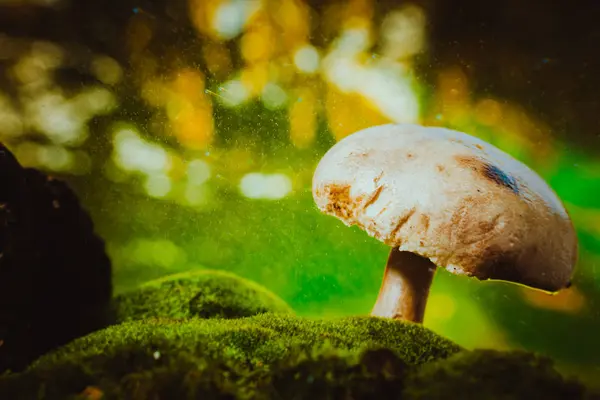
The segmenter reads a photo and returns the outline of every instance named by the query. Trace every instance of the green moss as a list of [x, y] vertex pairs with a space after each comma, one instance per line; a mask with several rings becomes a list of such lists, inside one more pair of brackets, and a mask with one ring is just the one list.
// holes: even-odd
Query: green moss
[[445, 357], [460, 350], [458, 346], [419, 325], [369, 317], [357, 317], [327, 320], [306, 319], [288, 315], [262, 314], [254, 317], [228, 320], [200, 319], [177, 320], [163, 318], [129, 322], [113, 326], [75, 341], [38, 361], [35, 366], [54, 364], [57, 360], [75, 358], [82, 359], [94, 355], [106, 356], [112, 353], [121, 354], [139, 346], [152, 354], [156, 351], [166, 354], [173, 354], [181, 351], [207, 359], [221, 360], [225, 359], [253, 366], [269, 364], [286, 357], [291, 348], [313, 351], [319, 349], [357, 350], [366, 347], [384, 347], [394, 350], [405, 363], [414, 365]]
[[551, 359], [524, 352], [501, 352], [490, 350], [478, 350], [461, 352], [443, 360], [433, 362], [423, 366], [410, 375], [406, 382], [405, 395], [411, 399], [448, 399], [448, 393], [460, 393], [460, 398], [475, 398], [483, 400], [500, 399], [583, 399], [588, 395], [583, 386], [576, 382], [563, 378], [554, 368]]
[[44, 399], [64, 398], [81, 392], [88, 386], [98, 387], [110, 398], [145, 398], [144, 393], [164, 393], [166, 398], [194, 398], [200, 394], [207, 398], [228, 394], [241, 398], [247, 395], [252, 398], [281, 386], [281, 382], [296, 374], [273, 375], [273, 371], [284, 371], [302, 368], [301, 360], [313, 360], [311, 365], [322, 365], [321, 373], [328, 376], [327, 364], [313, 361], [332, 353], [344, 369], [363, 348], [383, 347], [392, 352], [399, 365], [416, 365], [448, 356], [460, 349], [455, 344], [418, 325], [367, 317], [326, 320], [310, 320], [282, 314], [262, 314], [254, 317], [235, 319], [191, 319], [187, 320], [155, 319], [123, 323], [79, 339], [40, 359], [24, 374], [9, 376], [0, 380], [0, 398], [36, 398], [39, 389], [44, 391]]
[[86, 390], [104, 393], [102, 399], [268, 399], [444, 399], [465, 398], [514, 400], [538, 398], [549, 399], [590, 399], [582, 386], [560, 376], [547, 359], [520, 352], [506, 353], [495, 351], [466, 351], [419, 325], [369, 317], [359, 317], [330, 320], [314, 320], [279, 314], [262, 314], [254, 317], [233, 319], [152, 319], [123, 323], [81, 338], [40, 359], [25, 372], [0, 378], [0, 398], [31, 399], [84, 399]]
[[245, 400], [290, 399], [446, 399], [465, 398], [515, 400], [536, 398], [551, 399], [585, 399], [587, 394], [582, 386], [560, 376], [548, 360], [525, 353], [505, 353], [494, 351], [467, 351], [420, 325], [373, 317], [357, 317], [323, 320], [302, 318], [292, 315], [286, 304], [260, 286], [227, 273], [208, 271], [177, 275], [147, 284], [138, 291], [119, 296], [114, 304], [119, 323], [76, 340], [40, 358], [24, 372], [0, 377], [0, 399], [133, 399], [236, 399]]
[[197, 316], [203, 318], [237, 318], [251, 316], [266, 312], [287, 313], [292, 312], [288, 305], [281, 299], [260, 285], [233, 274], [221, 271], [203, 270], [173, 275], [146, 283], [137, 290], [121, 294], [114, 299], [114, 312], [116, 321], [121, 322], [156, 317], [186, 318]]
[[307, 356], [291, 357], [280, 363], [273, 369], [273, 373], [261, 382], [260, 393], [266, 398], [295, 399], [383, 399], [400, 398], [406, 374], [410, 367], [393, 351], [383, 348], [367, 349], [360, 354], [344, 355], [331, 352]]

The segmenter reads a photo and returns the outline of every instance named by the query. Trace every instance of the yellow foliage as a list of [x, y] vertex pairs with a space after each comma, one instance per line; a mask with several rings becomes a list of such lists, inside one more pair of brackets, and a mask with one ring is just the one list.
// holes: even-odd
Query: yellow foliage
[[351, 93], [343, 93], [332, 85], [328, 85], [326, 100], [326, 112], [330, 130], [338, 141], [356, 131], [373, 126], [392, 122], [388, 118], [381, 114], [374, 105], [359, 94]]
[[219, 7], [223, 2], [222, 0], [189, 0], [188, 6], [189, 8], [189, 15], [191, 20], [195, 27], [201, 34], [218, 39], [218, 36], [216, 32], [213, 28], [212, 20], [215, 13]]
[[272, 2], [274, 20], [277, 24], [279, 29], [278, 33], [284, 49], [289, 50], [294, 49], [302, 43], [308, 40], [310, 32], [310, 10], [306, 4], [298, 0], [280, 0]]
[[265, 13], [259, 11], [247, 28], [241, 40], [240, 46], [242, 55], [246, 62], [251, 63], [266, 61], [276, 53], [277, 47], [276, 33], [268, 17]]
[[204, 92], [205, 85], [203, 76], [198, 70], [186, 69], [177, 73], [170, 86], [170, 97], [167, 109], [168, 114], [174, 134], [182, 144], [191, 149], [204, 149], [211, 141], [214, 133], [214, 129], [212, 113], [212, 104], [209, 97]]
[[268, 63], [260, 63], [247, 67], [242, 70], [240, 80], [248, 90], [252, 96], [258, 95], [262, 90], [269, 80], [269, 67]]
[[317, 127], [316, 123], [317, 111], [316, 103], [317, 99], [312, 90], [306, 88], [299, 91], [297, 100], [291, 106], [289, 110], [290, 128], [290, 138], [293, 144], [300, 148], [305, 148], [311, 145], [315, 137]]

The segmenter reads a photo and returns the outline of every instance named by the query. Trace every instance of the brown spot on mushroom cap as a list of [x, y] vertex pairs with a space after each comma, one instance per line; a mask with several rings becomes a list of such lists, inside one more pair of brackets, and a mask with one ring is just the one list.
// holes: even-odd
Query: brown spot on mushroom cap
[[423, 230], [426, 231], [429, 229], [430, 221], [430, 217], [427, 215], [423, 215], [425, 214], [421, 215], [421, 225]]
[[377, 201], [379, 197], [383, 190], [383, 186], [378, 186], [371, 197], [367, 199], [368, 200], [364, 203], [363, 207], [366, 208], [368, 207]]
[[407, 213], [403, 214], [399, 217], [397, 219], [394, 226], [388, 239], [384, 241], [385, 243], [393, 246], [397, 246], [398, 237], [398, 233], [405, 225], [416, 213], [416, 208], [411, 208]]
[[346, 224], [350, 225], [354, 224], [364, 229], [364, 224], [360, 221], [356, 220], [356, 213], [368, 207], [376, 201], [383, 189], [382, 185], [377, 188], [370, 197], [360, 196], [352, 197], [350, 193], [351, 189], [350, 185], [341, 185], [331, 184], [325, 186], [321, 189], [317, 189], [318, 196], [328, 199], [323, 210], [323, 211], [331, 215], [335, 215]]
[[516, 193], [518, 193], [519, 190], [517, 186], [516, 180], [497, 166], [472, 156], [466, 156], [460, 155], [455, 157], [456, 161], [461, 167], [470, 169], [480, 175], [480, 176], [493, 182], [500, 186], [507, 188]]
[[347, 219], [352, 218], [355, 207], [355, 205], [350, 196], [350, 185], [342, 185], [330, 184], [332, 185], [327, 185], [322, 189], [323, 193], [318, 195], [328, 198], [327, 204], [325, 208], [325, 212], [332, 214], [340, 218]]
[[[560, 200], [543, 179], [526, 166], [502, 151], [467, 134], [446, 129], [406, 124], [390, 124], [366, 129], [346, 137], [333, 146], [321, 160], [313, 176], [313, 195], [320, 209], [337, 217], [349, 225], [356, 224], [377, 239], [402, 251], [414, 252], [453, 272], [488, 279], [507, 280], [550, 291], [568, 286], [577, 258], [577, 239], [570, 219]], [[409, 161], [407, 154], [414, 155]], [[358, 153], [361, 157], [351, 156]]]
[[460, 167], [467, 168], [479, 172], [481, 169], [482, 165], [481, 161], [474, 157], [472, 156], [458, 155], [454, 157], [456, 161]]

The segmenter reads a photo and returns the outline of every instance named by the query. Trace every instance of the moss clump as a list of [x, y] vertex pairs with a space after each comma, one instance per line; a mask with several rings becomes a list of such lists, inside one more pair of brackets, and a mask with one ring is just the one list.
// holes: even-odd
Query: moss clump
[[202, 270], [173, 275], [147, 283], [137, 290], [116, 296], [113, 305], [116, 322], [137, 320], [154, 317], [187, 318], [191, 317], [212, 318], [236, 318], [247, 317], [268, 312], [285, 313], [293, 312], [284, 301], [265, 288], [258, 284], [233, 274], [221, 271]]
[[299, 399], [385, 399], [400, 398], [406, 375], [411, 366], [402, 360], [394, 351], [383, 348], [365, 349], [359, 354], [345, 355], [328, 352], [307, 356], [303, 355], [289, 358], [272, 368], [273, 373], [262, 381], [259, 389], [263, 398]]
[[367, 347], [383, 347], [393, 350], [406, 364], [415, 365], [446, 357], [460, 350], [459, 346], [448, 340], [417, 324], [399, 323], [391, 320], [369, 317], [353, 317], [327, 320], [309, 319], [279, 314], [262, 314], [253, 317], [236, 319], [202, 319], [196, 318], [184, 320], [160, 318], [129, 322], [113, 326], [79, 339], [40, 359], [34, 364], [36, 368], [53, 365], [60, 360], [85, 359], [98, 356], [102, 359], [96, 362], [109, 362], [112, 353], [118, 358], [129, 352], [139, 349], [151, 355], [158, 351], [162, 360], [184, 352], [192, 356], [209, 360], [228, 361], [250, 366], [263, 366], [284, 359], [292, 348], [308, 352], [332, 349], [348, 351], [358, 350]]
[[31, 399], [87, 399], [91, 398], [114, 399], [265, 399], [445, 399], [464, 398], [517, 400], [537, 398], [552, 399], [591, 399], [580, 384], [563, 379], [552, 367], [548, 360], [525, 353], [505, 353], [494, 351], [466, 351], [419, 325], [369, 317], [359, 317], [330, 320], [314, 320], [279, 314], [262, 314], [254, 317], [233, 319], [155, 319], [126, 322], [83, 337], [38, 360], [27, 371], [0, 378], [0, 398]]
[[553, 369], [550, 359], [523, 352], [503, 352], [491, 350], [462, 351], [429, 363], [410, 365], [402, 361], [395, 352], [385, 349], [370, 349], [363, 352], [359, 357], [328, 354], [306, 357], [300, 361], [288, 359], [277, 368], [262, 384], [260, 393], [268, 398], [299, 399], [358, 399], [451, 400], [455, 399], [514, 400], [544, 399], [549, 400], [595, 400], [599, 398], [577, 382], [565, 379]]
[[[352, 376], [364, 376], [353, 369], [353, 358], [364, 348], [386, 348], [393, 356], [398, 370], [449, 356], [460, 348], [449, 341], [418, 325], [367, 317], [330, 320], [310, 320], [282, 314], [262, 314], [254, 317], [235, 319], [203, 319], [195, 318], [186, 320], [156, 319], [123, 323], [78, 339], [55, 352], [42, 357], [27, 372], [0, 379], [0, 398], [40, 398], [44, 399], [65, 398], [82, 392], [87, 387], [97, 387], [108, 398], [148, 398], [149, 392], [158, 398], [224, 398], [229, 395], [235, 398], [268, 398], [270, 392], [285, 390], [286, 384], [304, 370], [320, 366], [319, 376], [330, 381], [330, 365], [337, 363], [341, 374], [349, 375], [347, 380], [353, 380]], [[334, 354], [326, 364], [318, 357]], [[328, 391], [331, 387], [324, 382], [324, 386]]]
[[0, 377], [0, 399], [133, 399], [238, 399], [243, 400], [294, 399], [445, 399], [464, 398], [516, 400], [537, 398], [552, 399], [592, 399], [580, 384], [563, 379], [553, 368], [549, 360], [526, 353], [505, 353], [494, 351], [467, 351], [418, 324], [371, 317], [357, 317], [323, 320], [300, 318], [291, 314], [285, 303], [258, 285], [226, 273], [208, 271], [178, 275], [147, 284], [138, 291], [119, 296], [114, 304], [119, 323], [75, 340], [40, 358], [25, 371]]
[[555, 370], [551, 359], [524, 352], [501, 352], [490, 350], [478, 350], [467, 352], [461, 352], [446, 359], [425, 365], [414, 372], [407, 380], [405, 391], [406, 397], [412, 399], [448, 399], [450, 394], [460, 393], [460, 398], [474, 398], [483, 400], [500, 399], [573, 399], [592, 398], [581, 384], [564, 378]]

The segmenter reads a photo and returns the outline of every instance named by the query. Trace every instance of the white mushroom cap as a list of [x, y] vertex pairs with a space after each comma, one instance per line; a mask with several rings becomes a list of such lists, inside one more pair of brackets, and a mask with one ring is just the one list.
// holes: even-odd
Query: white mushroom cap
[[492, 145], [464, 133], [447, 129], [409, 124], [388, 124], [365, 129], [342, 139], [327, 152], [318, 165], [313, 178], [313, 197], [320, 210], [338, 218], [347, 225], [358, 225], [370, 235], [390, 246], [418, 254], [456, 274], [464, 274], [482, 279], [495, 279], [509, 281], [549, 291], [555, 291], [568, 286], [577, 258], [577, 238], [568, 214], [558, 197], [542, 178], [525, 165]]

